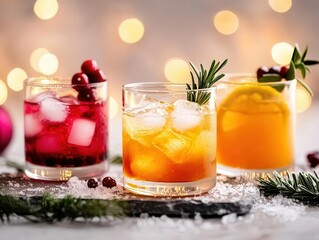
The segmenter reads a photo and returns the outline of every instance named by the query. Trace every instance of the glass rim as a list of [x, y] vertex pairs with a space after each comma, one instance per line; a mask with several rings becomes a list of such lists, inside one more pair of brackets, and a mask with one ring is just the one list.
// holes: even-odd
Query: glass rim
[[[67, 77], [53, 76], [54, 77], [46, 76], [41, 76], [39, 77], [32, 77], [26, 78], [23, 83], [25, 87], [26, 86], [39, 87], [54, 88], [67, 88], [75, 86], [87, 86], [87, 84], [72, 84], [71, 80], [73, 79], [71, 77]], [[93, 87], [95, 86], [97, 87], [103, 85], [108, 82], [107, 79], [106, 81], [94, 83], [89, 83], [89, 85]]]
[[232, 79], [239, 78], [243, 78], [247, 77], [248, 78], [257, 79], [257, 78], [256, 74], [250, 73], [226, 73], [224, 78], [221, 79], [217, 82], [216, 83], [217, 85], [221, 83], [227, 84], [238, 85], [247, 85], [266, 86], [283, 86], [291, 85], [295, 84], [297, 80], [296, 79], [290, 80], [281, 81], [275, 82], [271, 82], [243, 81], [236, 81], [234, 80], [232, 81], [229, 79], [234, 78]]
[[182, 83], [162, 82], [137, 82], [133, 83], [130, 83], [122, 85], [122, 89], [125, 91], [137, 92], [148, 93], [173, 93], [171, 92], [180, 93], [194, 92], [201, 91], [215, 91], [217, 87], [218, 86], [213, 86], [209, 88], [198, 89], [192, 90], [188, 90], [186, 86], [186, 83]]

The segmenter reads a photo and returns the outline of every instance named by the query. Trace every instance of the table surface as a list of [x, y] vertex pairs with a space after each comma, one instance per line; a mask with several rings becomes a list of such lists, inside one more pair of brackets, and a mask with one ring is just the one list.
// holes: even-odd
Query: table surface
[[[42, 223], [34, 224], [20, 219], [7, 223], [0, 224], [0, 239], [52, 239], [56, 240], [60, 236], [64, 239], [80, 240], [116, 238], [121, 239], [163, 239], [168, 238], [177, 239], [182, 236], [185, 239], [211, 239], [215, 237], [219, 239], [299, 239], [319, 239], [319, 230], [318, 226], [319, 208], [315, 207], [305, 206], [280, 197], [276, 197], [266, 200], [260, 197], [256, 202], [250, 213], [246, 216], [238, 217], [232, 214], [216, 219], [203, 219], [197, 216], [193, 219], [169, 218], [165, 216], [159, 217], [151, 217], [115, 219], [111, 221], [106, 221], [91, 223], [74, 223], [64, 222], [51, 225]], [[300, 168], [306, 164], [305, 153], [315, 150], [319, 150], [319, 130], [318, 126], [319, 118], [319, 102], [313, 102], [312, 107], [305, 112], [297, 115], [296, 140], [296, 163]], [[0, 172], [8, 171], [6, 167], [0, 165]], [[219, 191], [222, 192], [224, 185], [218, 185]], [[245, 191], [245, 190], [237, 188], [236, 191]], [[10, 152], [7, 152], [6, 156], [10, 157]]]

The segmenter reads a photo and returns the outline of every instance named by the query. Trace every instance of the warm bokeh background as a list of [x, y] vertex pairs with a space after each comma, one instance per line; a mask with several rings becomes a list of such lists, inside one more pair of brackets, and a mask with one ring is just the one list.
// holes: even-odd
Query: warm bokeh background
[[[121, 87], [124, 83], [147, 81], [188, 81], [189, 71], [187, 62], [202, 63], [207, 66], [212, 59], [221, 60], [228, 58], [229, 62], [225, 68], [225, 72], [255, 72], [260, 65], [270, 65], [285, 64], [294, 44], [298, 43], [301, 48], [309, 47], [308, 59], [319, 59], [318, 0], [294, 0], [243, 0], [239, 1], [231, 0], [220, 1], [216, 0], [161, 0], [122, 0], [118, 1], [104, 0], [69, 0], [65, 1], [47, 0], [29, 1], [15, 0], [0, 0], [0, 104], [7, 108], [13, 118], [15, 131], [14, 138], [6, 152], [13, 156], [23, 154], [23, 99], [22, 80], [28, 76], [52, 75], [71, 76], [78, 71], [84, 59], [96, 59], [109, 80], [110, 107], [111, 143], [112, 151], [116, 153], [121, 151], [120, 143], [121, 139]], [[315, 100], [319, 95], [319, 66], [314, 66], [306, 80], [315, 92]], [[301, 90], [298, 96], [299, 114], [304, 114], [311, 108], [309, 96]]]

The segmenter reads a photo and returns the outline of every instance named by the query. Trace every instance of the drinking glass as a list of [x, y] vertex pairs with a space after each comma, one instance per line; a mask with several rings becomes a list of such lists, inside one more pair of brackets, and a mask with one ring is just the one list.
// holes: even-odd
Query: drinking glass
[[71, 79], [59, 78], [40, 77], [38, 78], [30, 78], [25, 81], [24, 120], [25, 146], [26, 168], [25, 172], [30, 178], [46, 180], [63, 181], [75, 176], [82, 178], [88, 178], [101, 175], [107, 170], [108, 140], [108, 127], [107, 104], [108, 97], [106, 81], [98, 83], [71, 85]]
[[262, 173], [271, 172], [275, 170], [280, 172], [289, 169], [293, 166], [294, 160], [295, 112], [296, 80], [286, 81], [259, 83], [253, 75], [229, 75], [217, 85], [217, 158], [217, 172], [228, 175], [239, 175], [245, 173]]
[[[194, 91], [187, 91], [185, 84], [159, 83], [146, 82], [123, 85], [123, 161], [124, 183], [125, 188], [137, 194], [156, 196], [183, 196], [200, 194], [206, 192], [215, 185], [216, 175], [216, 163], [215, 159], [216, 145], [216, 130], [215, 87]], [[192, 96], [207, 97], [207, 102], [202, 105], [186, 100]]]

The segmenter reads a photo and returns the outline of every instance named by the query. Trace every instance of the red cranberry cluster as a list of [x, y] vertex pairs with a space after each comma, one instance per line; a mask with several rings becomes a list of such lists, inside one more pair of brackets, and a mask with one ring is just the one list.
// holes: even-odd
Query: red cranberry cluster
[[105, 75], [104, 74], [101, 69], [99, 69], [96, 61], [94, 60], [85, 60], [81, 66], [81, 72], [77, 73], [73, 75], [72, 80], [73, 87], [78, 93], [78, 100], [83, 101], [92, 102], [90, 101], [95, 101], [94, 90], [90, 87], [89, 83], [96, 83], [106, 81]]
[[307, 154], [307, 159], [309, 163], [310, 167], [314, 168], [319, 165], [319, 152], [317, 151], [312, 152]]
[[281, 76], [283, 78], [284, 78], [289, 69], [289, 66], [274, 66], [270, 68], [269, 68], [266, 66], [261, 66], [257, 71], [257, 78], [259, 78], [265, 75], [270, 74], [275, 74]]
[[[102, 181], [102, 184], [104, 187], [111, 188], [115, 187], [117, 184], [115, 180], [111, 177], [107, 176], [108, 177], [104, 177]], [[95, 188], [99, 185], [99, 181], [95, 178], [92, 178], [87, 181], [87, 186], [90, 188]]]

